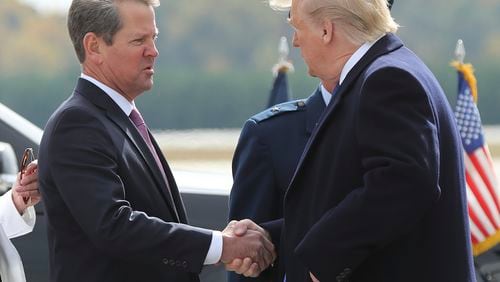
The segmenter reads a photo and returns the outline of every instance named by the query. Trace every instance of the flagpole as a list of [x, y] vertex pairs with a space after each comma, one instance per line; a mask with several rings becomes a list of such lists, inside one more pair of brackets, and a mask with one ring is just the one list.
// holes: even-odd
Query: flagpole
[[272, 69], [274, 77], [276, 77], [277, 76], [279, 72], [292, 72], [294, 71], [294, 67], [293, 65], [288, 58], [289, 52], [289, 47], [287, 39], [284, 35], [280, 39], [279, 47], [278, 49], [279, 55], [279, 59], [278, 63], [274, 65]]
[[[278, 50], [279, 54], [279, 62], [272, 67], [272, 71], [274, 76], [274, 80], [272, 89], [268, 101], [267, 108], [289, 101], [291, 96], [291, 92], [288, 86], [287, 72], [294, 72], [294, 67], [288, 58], [289, 52], [289, 48], [286, 36], [281, 36]], [[274, 107], [273, 109], [277, 109], [279, 112], [279, 108]]]
[[455, 52], [455, 56], [456, 60], [459, 64], [464, 64], [464, 61], [466, 53], [464, 45], [462, 39], [458, 39], [456, 46]]
[[465, 64], [464, 61], [466, 54], [464, 44], [462, 39], [458, 39], [455, 50], [455, 59], [452, 63], [453, 68], [454, 67], [465, 76], [465, 79], [468, 80], [471, 90], [474, 101], [477, 103], [477, 83], [476, 79], [474, 75], [474, 69], [471, 64]]

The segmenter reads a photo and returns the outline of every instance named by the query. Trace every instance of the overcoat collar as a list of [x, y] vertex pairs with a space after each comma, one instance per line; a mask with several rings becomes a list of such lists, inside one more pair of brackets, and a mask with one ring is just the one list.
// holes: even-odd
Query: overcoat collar
[[307, 98], [305, 102], [307, 108], [306, 113], [306, 133], [310, 136], [318, 122], [320, 117], [323, 113], [326, 107], [325, 103], [322, 96], [321, 90], [321, 86], [319, 86], [312, 95]]
[[349, 93], [349, 89], [353, 86], [361, 73], [376, 59], [381, 56], [403, 47], [402, 41], [395, 35], [391, 33], [388, 33], [377, 41], [349, 72], [344, 80], [337, 90], [335, 95], [327, 106], [324, 114], [320, 118], [317, 125], [314, 129], [310, 138], [307, 143], [291, 181], [288, 189], [287, 194], [292, 186], [297, 175], [300, 171], [304, 161], [308, 156], [309, 151], [312, 145], [317, 142], [316, 137], [318, 132], [322, 130], [326, 119], [329, 116], [335, 111], [340, 101]]

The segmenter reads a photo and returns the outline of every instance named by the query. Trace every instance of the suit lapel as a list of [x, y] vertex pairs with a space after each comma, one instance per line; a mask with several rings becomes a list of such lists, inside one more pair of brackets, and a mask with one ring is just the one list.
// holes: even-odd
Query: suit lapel
[[383, 55], [391, 52], [402, 47], [403, 44], [399, 38], [393, 34], [389, 33], [378, 40], [368, 51], [355, 65], [349, 72], [342, 83], [336, 91], [336, 93], [326, 108], [325, 113], [321, 115], [317, 125], [314, 129], [311, 136], [306, 145], [290, 183], [284, 199], [292, 188], [295, 179], [309, 153], [311, 147], [317, 142], [316, 138], [319, 132], [323, 130], [326, 119], [333, 114], [344, 97], [349, 94], [349, 90], [357, 80], [359, 76], [374, 60]]
[[[187, 218], [184, 206], [182, 201], [180, 197], [180, 193], [176, 184], [175, 179], [167, 162], [163, 154], [158, 154], [158, 156], [162, 165], [170, 189], [166, 189], [168, 194], [169, 199], [173, 202], [176, 209], [176, 215], [181, 223], [187, 223]], [[154, 147], [157, 152], [161, 152], [161, 150], [155, 139], [150, 132], [150, 137]]]
[[80, 78], [76, 87], [75, 92], [85, 97], [94, 104], [100, 108], [104, 109], [108, 118], [118, 126], [122, 130], [124, 134], [136, 147], [142, 160], [146, 163], [158, 186], [160, 191], [171, 210], [172, 215], [177, 216], [176, 220], [179, 221], [175, 204], [163, 178], [163, 177], [153, 156], [146, 143], [135, 126], [114, 101], [98, 87], [86, 80]]

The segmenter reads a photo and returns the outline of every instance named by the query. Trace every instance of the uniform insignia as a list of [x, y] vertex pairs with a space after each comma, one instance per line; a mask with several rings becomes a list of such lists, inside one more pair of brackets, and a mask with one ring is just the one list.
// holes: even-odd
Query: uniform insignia
[[300, 99], [302, 100], [296, 100], [283, 103], [273, 106], [251, 117], [251, 119], [258, 123], [283, 113], [290, 112], [299, 111], [304, 110], [306, 105], [304, 99]]

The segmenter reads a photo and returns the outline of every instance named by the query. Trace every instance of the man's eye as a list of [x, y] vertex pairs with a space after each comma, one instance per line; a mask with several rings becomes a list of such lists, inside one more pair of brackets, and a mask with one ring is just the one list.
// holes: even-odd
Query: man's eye
[[145, 41], [142, 39], [136, 39], [131, 42], [134, 44], [139, 45], [143, 43]]

